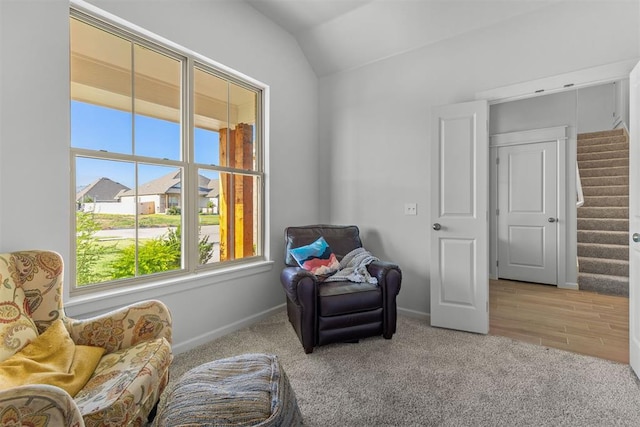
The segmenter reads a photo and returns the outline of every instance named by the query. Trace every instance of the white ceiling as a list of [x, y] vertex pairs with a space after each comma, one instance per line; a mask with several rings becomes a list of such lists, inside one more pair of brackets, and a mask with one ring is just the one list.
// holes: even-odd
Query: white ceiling
[[289, 32], [295, 37], [316, 73], [320, 77], [361, 66], [385, 58], [416, 49], [534, 11], [558, 0], [244, 0], [249, 4]]

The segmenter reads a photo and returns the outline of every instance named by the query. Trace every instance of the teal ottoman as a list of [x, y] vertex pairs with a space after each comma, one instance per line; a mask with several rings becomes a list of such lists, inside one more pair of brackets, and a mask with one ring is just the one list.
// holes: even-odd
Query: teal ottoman
[[167, 395], [165, 407], [161, 408], [155, 420], [155, 424], [160, 427], [193, 426], [294, 426], [302, 425], [302, 417], [293, 391], [286, 376], [275, 355], [259, 354], [246, 354], [214, 361], [194, 368], [183, 375]]

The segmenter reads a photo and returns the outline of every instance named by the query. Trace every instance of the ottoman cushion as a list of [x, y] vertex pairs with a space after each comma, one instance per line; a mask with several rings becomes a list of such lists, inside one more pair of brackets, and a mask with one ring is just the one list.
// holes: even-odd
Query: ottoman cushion
[[257, 354], [245, 354], [207, 363], [190, 370], [181, 377], [167, 396], [166, 403], [156, 418], [157, 425], [161, 427], [176, 426], [293, 426], [303, 423], [294, 393], [275, 355]]

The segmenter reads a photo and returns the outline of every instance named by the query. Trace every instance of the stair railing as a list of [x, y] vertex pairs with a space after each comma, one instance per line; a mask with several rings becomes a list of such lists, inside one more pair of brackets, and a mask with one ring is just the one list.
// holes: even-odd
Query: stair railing
[[577, 199], [576, 206], [579, 207], [583, 206], [584, 202], [584, 198], [579, 169], [577, 160], [576, 162], [576, 181], [577, 195]]

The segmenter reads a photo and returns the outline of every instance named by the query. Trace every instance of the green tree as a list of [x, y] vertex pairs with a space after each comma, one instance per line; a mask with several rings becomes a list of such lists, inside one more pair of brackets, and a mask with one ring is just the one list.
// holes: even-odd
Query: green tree
[[96, 271], [95, 266], [108, 249], [106, 246], [100, 244], [94, 234], [100, 230], [100, 226], [95, 220], [92, 212], [76, 212], [76, 281], [77, 285], [81, 285], [98, 282], [104, 277], [104, 272]]
[[205, 264], [212, 258], [213, 254], [213, 249], [214, 243], [209, 243], [209, 236], [205, 234], [199, 241], [199, 262], [201, 265]]

